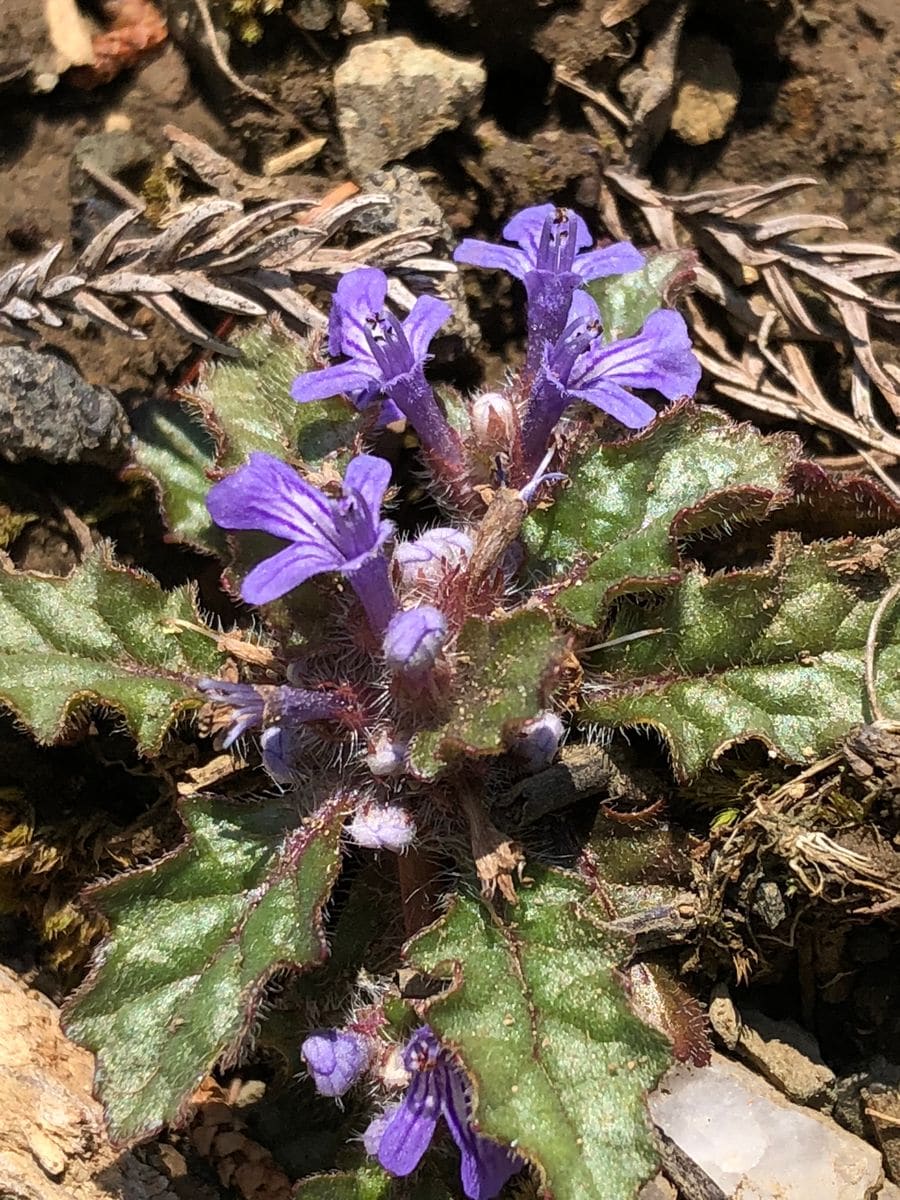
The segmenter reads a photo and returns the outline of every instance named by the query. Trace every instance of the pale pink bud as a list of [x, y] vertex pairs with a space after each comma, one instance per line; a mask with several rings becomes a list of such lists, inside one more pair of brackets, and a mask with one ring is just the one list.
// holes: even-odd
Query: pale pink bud
[[464, 567], [473, 551], [473, 541], [464, 531], [451, 527], [436, 527], [427, 531], [415, 540], [397, 543], [394, 550], [393, 561], [399, 568], [401, 589], [433, 590], [452, 569]]
[[497, 392], [489, 392], [476, 397], [471, 404], [471, 427], [479, 446], [491, 451], [508, 449], [514, 441], [518, 426], [518, 417], [513, 403], [508, 396]]

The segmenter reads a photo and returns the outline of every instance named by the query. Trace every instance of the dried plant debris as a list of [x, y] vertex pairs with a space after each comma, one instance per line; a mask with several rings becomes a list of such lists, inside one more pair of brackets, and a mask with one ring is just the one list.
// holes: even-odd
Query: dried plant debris
[[[817, 182], [809, 177], [791, 177], [766, 185], [741, 185], [676, 196], [657, 191], [649, 183], [617, 167], [606, 170], [602, 198], [605, 221], [612, 234], [623, 238], [631, 227], [621, 208], [622, 199], [637, 209], [664, 251], [692, 245], [698, 253], [697, 287], [701, 296], [689, 305], [699, 356], [719, 393], [772, 416], [805, 422], [838, 432], [864, 451], [883, 451], [900, 458], [900, 436], [885, 411], [900, 419], [900, 378], [894, 365], [882, 363], [873, 345], [870, 322], [895, 327], [900, 320], [900, 302], [881, 297], [866, 287], [866, 282], [900, 273], [900, 253], [888, 247], [858, 240], [803, 241], [813, 231], [847, 229], [839, 218], [809, 212], [764, 217], [762, 210]], [[849, 406], [835, 398], [833, 383], [820, 379], [808, 349], [815, 342], [833, 343], [843, 350], [851, 373]], [[717, 317], [723, 313], [742, 343], [735, 351]]]
[[[251, 318], [277, 313], [308, 327], [325, 328], [326, 316], [301, 289], [303, 285], [322, 285], [361, 264], [422, 274], [428, 272], [432, 227], [405, 229], [357, 242], [351, 247], [330, 244], [334, 235], [364, 213], [390, 203], [386, 195], [354, 195], [330, 207], [301, 196], [254, 206], [234, 199], [206, 198], [187, 202], [162, 230], [141, 229], [138, 209], [126, 209], [94, 236], [69, 269], [53, 270], [64, 246], [61, 241], [33, 259], [15, 263], [0, 276], [0, 328], [20, 338], [32, 337], [39, 326], [58, 328], [74, 314], [137, 339], [145, 338], [131, 310], [142, 306], [171, 324], [190, 342], [229, 356], [237, 352], [203, 325], [190, 305], [193, 301], [224, 313]], [[414, 297], [398, 279], [391, 295], [403, 307], [410, 307]]]

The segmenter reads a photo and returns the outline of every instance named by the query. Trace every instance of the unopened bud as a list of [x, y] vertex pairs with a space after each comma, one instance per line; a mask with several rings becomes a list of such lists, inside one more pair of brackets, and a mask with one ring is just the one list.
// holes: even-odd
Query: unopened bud
[[309, 1035], [302, 1044], [301, 1053], [318, 1092], [325, 1096], [342, 1097], [367, 1069], [371, 1058], [371, 1047], [368, 1039], [361, 1034], [337, 1029], [317, 1031]]
[[387, 733], [381, 733], [375, 739], [365, 760], [368, 768], [373, 775], [380, 778], [388, 778], [402, 773], [404, 769], [407, 750], [407, 743], [392, 741]]
[[555, 713], [548, 711], [528, 722], [520, 729], [511, 747], [520, 758], [524, 759], [530, 769], [535, 772], [540, 771], [551, 763], [557, 754], [564, 731], [563, 723]]
[[395, 546], [393, 560], [400, 570], [400, 583], [403, 590], [415, 588], [426, 591], [435, 588], [451, 570], [465, 566], [473, 550], [473, 542], [467, 533], [452, 527], [437, 527], [427, 531], [414, 541], [400, 542]]
[[427, 604], [397, 613], [390, 620], [384, 637], [383, 650], [386, 663], [393, 671], [417, 673], [430, 668], [434, 663], [447, 637], [448, 629], [446, 618], [438, 609]]
[[491, 451], [508, 450], [515, 438], [518, 428], [518, 416], [512, 400], [506, 395], [496, 392], [489, 392], [476, 397], [471, 404], [471, 427], [479, 446]]
[[412, 843], [416, 835], [416, 826], [407, 806], [394, 802], [371, 799], [361, 802], [347, 828], [347, 832], [354, 842], [365, 848], [375, 850], [388, 850], [399, 853]]

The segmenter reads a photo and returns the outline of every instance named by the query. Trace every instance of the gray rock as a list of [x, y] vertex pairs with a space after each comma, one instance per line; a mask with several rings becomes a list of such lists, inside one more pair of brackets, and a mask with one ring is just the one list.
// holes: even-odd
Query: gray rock
[[[431, 197], [415, 171], [406, 166], [396, 165], [368, 174], [362, 182], [365, 189], [385, 194], [391, 199], [390, 207], [375, 209], [361, 216], [355, 225], [373, 237], [423, 225], [435, 228], [438, 233], [433, 242], [435, 256], [450, 261], [452, 248], [456, 241], [440, 207]], [[465, 294], [462, 275], [455, 270], [433, 276], [429, 289], [452, 305], [453, 317], [441, 331], [442, 340], [449, 337], [459, 339], [467, 350], [474, 350], [480, 340], [480, 330], [471, 318]], [[439, 362], [444, 358], [440, 340], [434, 351]], [[450, 357], [458, 352], [458, 345], [450, 348]]]
[[291, 12], [291, 19], [301, 28], [308, 31], [320, 32], [325, 30], [335, 15], [335, 5], [334, 0], [299, 0], [299, 2]]
[[406, 36], [384, 37], [354, 46], [334, 74], [337, 117], [351, 174], [357, 179], [429, 143], [440, 131], [453, 129], [479, 109], [487, 75], [479, 62], [463, 59], [429, 47], [422, 47]]
[[751, 1008], [737, 1010], [724, 985], [716, 985], [712, 993], [709, 1009], [710, 1024], [724, 1047], [748, 1061], [771, 1083], [794, 1102], [830, 1111], [834, 1103], [836, 1091], [836, 1075], [824, 1062], [816, 1039], [806, 1030], [792, 1020], [774, 1020]]
[[372, 18], [368, 10], [357, 0], [346, 0], [340, 12], [339, 19], [339, 28], [344, 36], [354, 36], [371, 32], [374, 27]]
[[818, 1044], [812, 1035], [792, 1020], [777, 1021], [750, 1009], [741, 1010], [741, 1025], [737, 1052], [764, 1075], [769, 1081], [794, 1102], [822, 1109], [831, 1107], [834, 1099], [836, 1077], [833, 1071], [823, 1062]]
[[12, 463], [35, 457], [52, 463], [92, 463], [111, 466], [121, 463], [125, 456], [129, 427], [124, 411], [116, 398], [106, 389], [92, 387], [84, 381], [75, 369], [59, 358], [20, 347], [0, 347], [0, 457]]
[[726, 1195], [744, 1200], [859, 1200], [876, 1195], [883, 1182], [882, 1158], [876, 1150], [820, 1114], [791, 1103], [752, 1071], [715, 1053], [708, 1067], [698, 1068], [681, 1063], [668, 1072], [649, 1100], [650, 1115], [664, 1136]]
[[115, 179], [130, 171], [146, 168], [154, 161], [154, 151], [149, 142], [129, 131], [113, 131], [88, 135], [79, 139], [73, 151], [71, 175], [72, 194], [81, 199], [98, 193], [96, 182], [80, 168], [87, 162]]

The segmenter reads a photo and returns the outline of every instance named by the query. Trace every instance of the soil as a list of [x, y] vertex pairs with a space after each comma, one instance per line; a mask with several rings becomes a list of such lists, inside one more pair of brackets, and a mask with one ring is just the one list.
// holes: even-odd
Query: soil
[[[300, 1], [284, 0], [284, 9], [262, 19], [262, 38], [252, 47], [231, 38], [230, 61], [238, 75], [274, 101], [266, 107], [228, 85], [198, 42], [192, 0], [169, 0], [170, 38], [152, 54], [108, 84], [87, 90], [64, 78], [49, 95], [30, 95], [21, 78], [39, 36], [35, 22], [24, 23], [18, 41], [0, 40], [0, 269], [59, 240], [71, 257], [87, 222], [109, 210], [110, 196], [86, 180], [74, 163], [81, 138], [119, 131], [130, 139], [134, 162], [118, 178], [139, 193], [169, 147], [162, 129], [172, 123], [256, 174], [268, 156], [309, 137], [326, 136], [326, 147], [298, 178], [297, 188], [319, 196], [347, 178], [334, 112], [331, 75], [349, 45], [335, 18], [324, 31], [301, 29], [291, 15]], [[821, 184], [798, 208], [841, 216], [855, 238], [900, 247], [900, 8], [895, 0], [694, 0], [683, 30], [681, 72], [692, 75], [691, 55], [713, 40], [733, 64], [740, 95], [723, 72], [722, 103], [686, 114], [695, 144], [706, 122], [726, 121], [724, 137], [694, 145], [652, 120], [640, 155], [642, 171], [662, 190], [676, 192], [809, 174]], [[520, 207], [552, 199], [576, 205], [593, 228], [600, 228], [599, 189], [603, 165], [628, 161], [630, 149], [621, 123], [571, 85], [603, 90], [620, 106], [647, 93], [660, 71], [659, 45], [676, 0], [651, 0], [634, 17], [606, 30], [600, 20], [610, 0], [392, 0], [386, 5], [361, 5], [383, 28], [483, 61], [488, 73], [483, 107], [475, 119], [408, 157], [456, 236], [496, 237], [498, 224]], [[16, 566], [65, 574], [79, 558], [79, 536], [66, 511], [87, 523], [93, 535], [115, 539], [121, 557], [153, 572], [167, 586], [197, 577], [215, 592], [215, 569], [207, 558], [167, 544], [150, 489], [108, 470], [30, 462], [2, 469], [0, 533], [8, 492], [32, 515], [4, 547]], [[115, 731], [99, 722], [86, 743], [38, 753], [10, 721], [0, 721], [0, 830], [9, 828], [8, 808], [27, 795], [36, 826], [57, 818], [60, 794], [67, 822], [79, 822], [90, 804], [137, 858], [145, 849], [138, 836], [155, 789], [133, 782], [141, 768]], [[861, 948], [861, 934], [843, 927], [807, 966], [804, 998], [763, 990], [758, 1006], [810, 1021], [803, 1004], [820, 988], [818, 1025], [835, 1047], [844, 1039], [848, 1008], [860, 1032], [841, 1070], [857, 1069], [861, 1058], [900, 1058], [896, 974], [887, 968], [897, 940], [884, 923], [870, 927], [877, 947]], [[144, 398], [170, 390], [194, 356], [174, 333], [150, 322], [143, 342], [78, 327], [48, 336], [92, 384], [112, 389], [129, 411]], [[84, 956], [54, 961], [40, 935], [39, 904], [0, 925], [0, 956], [55, 996], [83, 969]], [[501, 351], [521, 328], [510, 282], [494, 273], [468, 272], [467, 297], [485, 338], [478, 369], [494, 376], [504, 369]], [[69, 901], [98, 869], [87, 853], [69, 864], [61, 882]], [[153, 850], [177, 841], [177, 826], [163, 826]], [[34, 756], [40, 758], [41, 795], [28, 785]], [[818, 931], [801, 927], [801, 939], [816, 943]], [[167, 1161], [181, 1158], [174, 1146], [164, 1146]], [[825, 976], [845, 979], [826, 992]], [[211, 1176], [204, 1194], [218, 1194]]]

